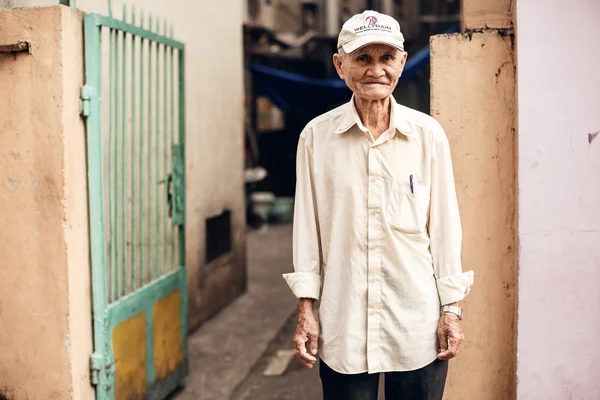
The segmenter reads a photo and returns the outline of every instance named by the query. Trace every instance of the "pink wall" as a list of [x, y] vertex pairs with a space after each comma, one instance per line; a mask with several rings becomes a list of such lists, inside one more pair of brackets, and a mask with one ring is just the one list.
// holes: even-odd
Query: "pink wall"
[[518, 400], [557, 400], [600, 399], [600, 134], [589, 144], [588, 134], [600, 131], [600, 0], [517, 0], [516, 24], [518, 79], [518, 163], [519, 238], [518, 377]]

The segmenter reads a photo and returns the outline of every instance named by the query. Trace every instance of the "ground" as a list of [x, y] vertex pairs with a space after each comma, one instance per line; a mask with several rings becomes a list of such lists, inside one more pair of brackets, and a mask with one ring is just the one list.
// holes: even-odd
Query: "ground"
[[263, 376], [263, 373], [272, 357], [280, 350], [292, 348], [292, 338], [295, 330], [297, 313], [294, 313], [288, 320], [283, 328], [274, 339], [263, 356], [252, 369], [248, 377], [234, 392], [231, 400], [315, 400], [321, 398], [321, 388], [319, 378], [318, 367], [311, 369], [305, 368], [296, 358], [292, 361], [284, 374], [280, 376], [270, 377]]

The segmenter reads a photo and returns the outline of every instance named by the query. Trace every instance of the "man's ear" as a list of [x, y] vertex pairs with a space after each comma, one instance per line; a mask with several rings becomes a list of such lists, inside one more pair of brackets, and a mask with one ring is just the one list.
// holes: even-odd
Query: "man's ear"
[[404, 67], [406, 63], [408, 54], [406, 51], [403, 51], [402, 53], [402, 57], [401, 64], [402, 62], [402, 67]]
[[343, 80], [345, 79], [344, 76], [341, 66], [343, 61], [341, 55], [337, 53], [336, 52], [333, 56], [333, 63], [340, 78]]
[[401, 68], [400, 77], [404, 71], [404, 68], [406, 64], [408, 53], [406, 52], [402, 52], [401, 58], [400, 63], [401, 61]]

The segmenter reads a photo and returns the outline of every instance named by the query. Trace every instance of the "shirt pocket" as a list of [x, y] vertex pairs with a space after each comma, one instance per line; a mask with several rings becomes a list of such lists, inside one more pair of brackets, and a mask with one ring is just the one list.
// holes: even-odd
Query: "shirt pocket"
[[412, 192], [409, 182], [402, 182], [394, 180], [391, 187], [386, 218], [392, 228], [402, 232], [415, 234], [424, 232], [426, 228], [430, 197], [430, 191], [428, 186], [414, 182]]

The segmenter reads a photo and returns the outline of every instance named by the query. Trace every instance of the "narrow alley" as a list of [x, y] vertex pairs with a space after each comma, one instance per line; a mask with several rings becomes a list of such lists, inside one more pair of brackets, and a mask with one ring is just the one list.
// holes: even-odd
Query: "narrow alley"
[[[316, 387], [318, 382], [310, 386], [306, 383], [318, 378], [314, 371], [303, 370], [302, 364], [293, 361], [284, 377], [263, 379], [262, 373], [270, 355], [278, 349], [292, 349], [292, 335], [295, 327], [294, 320], [297, 304], [281, 275], [291, 270], [291, 225], [272, 225], [265, 230], [249, 232], [247, 237], [248, 243], [248, 291], [189, 337], [190, 373], [182, 390], [173, 396], [172, 400], [210, 400], [270, 398], [302, 398], [298, 397], [282, 397], [284, 392], [275, 392], [280, 385], [282, 390], [289, 390], [292, 395], [300, 394], [296, 389]], [[293, 389], [288, 386], [292, 380], [298, 384]]]

